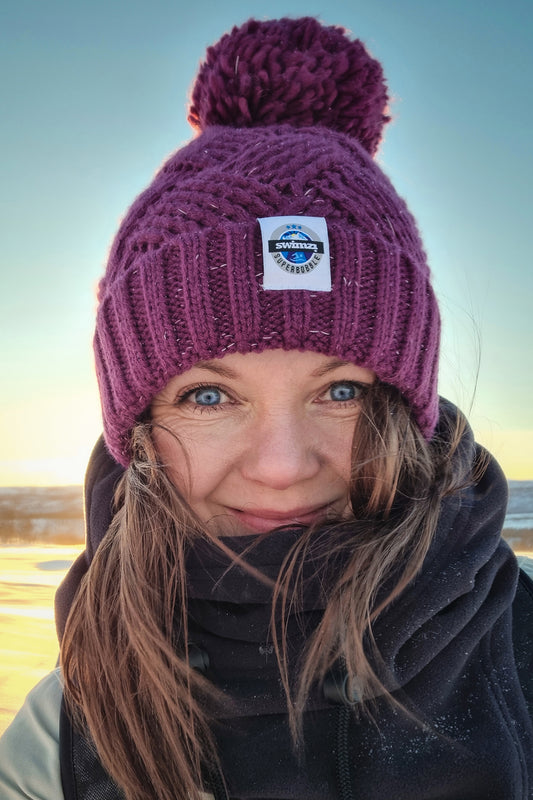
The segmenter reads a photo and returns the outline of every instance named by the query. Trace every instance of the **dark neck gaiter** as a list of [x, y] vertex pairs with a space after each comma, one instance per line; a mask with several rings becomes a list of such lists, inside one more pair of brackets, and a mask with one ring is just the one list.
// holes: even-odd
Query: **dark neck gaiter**
[[[507, 484], [496, 462], [490, 461], [480, 482], [443, 501], [436, 534], [419, 575], [375, 621], [374, 634], [382, 660], [378, 673], [387, 689], [413, 713], [409, 717], [381, 697], [375, 697], [371, 718], [332, 702], [318, 686], [311, 693], [304, 721], [305, 750], [296, 757], [288, 731], [285, 699], [270, 633], [271, 589], [208, 543], [201, 543], [187, 558], [190, 640], [208, 655], [208, 676], [232, 701], [231, 711], [220, 715], [214, 724], [224, 774], [233, 797], [302, 800], [355, 797], [374, 800], [419, 800], [432, 797], [465, 800], [529, 800], [533, 795], [533, 732], [517, 676], [511, 636], [512, 606], [518, 573], [515, 557], [500, 536], [507, 501]], [[56, 606], [58, 630], [62, 630], [71, 599], [109, 523], [112, 492], [120, 473], [100, 443], [95, 450], [87, 478], [87, 551], [74, 566], [58, 592]], [[338, 566], [333, 560], [316, 573], [316, 564], [309, 564], [300, 605], [289, 615], [287, 631], [292, 680], [297, 681], [299, 659], [308, 638], [320, 620]], [[299, 531], [278, 531], [252, 544], [253, 536], [223, 540], [253, 566], [274, 580]], [[346, 554], [353, 543], [348, 524], [344, 529]], [[464, 446], [473, 451], [471, 433], [466, 433]]]

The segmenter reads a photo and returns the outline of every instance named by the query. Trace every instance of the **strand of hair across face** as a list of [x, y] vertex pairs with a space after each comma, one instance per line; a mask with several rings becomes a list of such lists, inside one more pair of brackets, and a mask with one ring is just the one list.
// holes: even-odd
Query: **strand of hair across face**
[[[198, 797], [203, 764], [216, 763], [217, 756], [210, 730], [211, 711], [223, 700], [212, 684], [187, 665], [187, 611], [185, 553], [198, 537], [207, 535], [158, 463], [148, 424], [135, 428], [133, 462], [124, 475], [117, 497], [118, 511], [74, 603], [65, 632], [62, 654], [66, 699], [80, 721], [87, 726], [106, 769], [125, 793], [126, 800], [145, 800], [147, 785], [158, 800], [187, 800]], [[363, 697], [361, 713], [371, 713], [371, 703], [364, 701], [377, 693], [397, 704], [376, 674], [379, 655], [372, 646], [372, 621], [418, 572], [433, 538], [442, 496], [463, 486], [470, 474], [455, 454], [465, 420], [450, 420], [446, 432], [426, 443], [398, 390], [378, 384], [366, 397], [354, 438], [351, 498], [354, 511], [352, 553], [331, 590], [322, 620], [310, 639], [299, 666], [299, 681], [295, 687], [290, 682], [286, 622], [290, 609], [299, 602], [304, 562], [309, 558], [326, 564], [347, 541], [344, 535], [336, 544], [334, 524], [323, 534], [311, 528], [303, 532], [286, 558], [273, 592], [272, 613], [274, 642], [287, 701], [289, 720], [295, 746], [301, 741], [302, 718], [311, 685], [321, 680], [333, 664], [341, 659]], [[382, 597], [384, 585], [393, 587]]]

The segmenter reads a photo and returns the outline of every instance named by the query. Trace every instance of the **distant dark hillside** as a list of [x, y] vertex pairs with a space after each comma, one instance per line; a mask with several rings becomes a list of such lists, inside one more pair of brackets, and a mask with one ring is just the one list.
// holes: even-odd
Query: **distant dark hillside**
[[[83, 490], [82, 486], [61, 486], [59, 487], [0, 487], [0, 544], [34, 543], [65, 544], [76, 544], [84, 541]], [[533, 481], [510, 481], [510, 499], [505, 524], [504, 534], [515, 550], [533, 550]]]
[[7, 544], [38, 542], [60, 544], [75, 544], [84, 541], [83, 498], [83, 490], [81, 486], [61, 486], [59, 487], [0, 487], [0, 543]]

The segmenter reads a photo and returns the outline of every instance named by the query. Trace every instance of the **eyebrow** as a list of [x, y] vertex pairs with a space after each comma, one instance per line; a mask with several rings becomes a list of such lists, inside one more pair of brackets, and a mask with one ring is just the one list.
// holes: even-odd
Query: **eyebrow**
[[[194, 366], [199, 369], [210, 371], [229, 379], [239, 379], [239, 374], [230, 368], [222, 365], [218, 359], [212, 360], [199, 361]], [[321, 377], [339, 368], [352, 365], [352, 362], [336, 358], [317, 368], [311, 373], [312, 377]]]
[[333, 360], [319, 367], [311, 373], [313, 377], [321, 377], [330, 372], [342, 367], [348, 366], [352, 366], [353, 362], [348, 361], [340, 359], [333, 359]]
[[220, 360], [206, 360], [197, 362], [193, 367], [213, 372], [229, 379], [236, 379], [239, 377], [237, 372], [228, 367], [223, 366], [220, 364]]

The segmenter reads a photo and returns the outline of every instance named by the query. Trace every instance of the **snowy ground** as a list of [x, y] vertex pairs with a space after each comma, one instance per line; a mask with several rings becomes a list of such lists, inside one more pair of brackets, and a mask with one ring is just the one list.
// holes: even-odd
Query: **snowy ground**
[[56, 588], [70, 565], [82, 548], [57, 546], [35, 547], [0, 547], [0, 733], [5, 729], [22, 703], [27, 692], [56, 664], [58, 653], [53, 611], [53, 600]]

